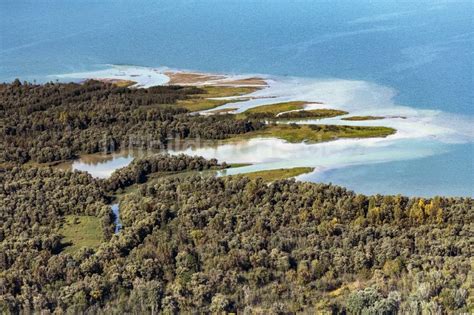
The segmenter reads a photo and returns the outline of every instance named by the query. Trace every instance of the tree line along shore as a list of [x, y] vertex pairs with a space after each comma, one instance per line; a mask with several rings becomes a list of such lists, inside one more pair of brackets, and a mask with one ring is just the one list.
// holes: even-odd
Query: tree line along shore
[[[302, 102], [283, 103], [259, 107], [241, 115], [189, 115], [193, 110], [219, 106], [228, 101], [209, 99], [218, 96], [242, 95], [256, 89], [252, 87], [226, 87], [158, 86], [146, 89], [133, 89], [109, 83], [90, 80], [82, 84], [66, 84], [50, 83], [41, 85], [17, 82], [0, 85], [1, 110], [4, 122], [3, 135], [5, 139], [0, 162], [31, 162], [44, 163], [72, 159], [81, 154], [94, 153], [105, 150], [110, 152], [126, 148], [165, 148], [170, 139], [191, 139], [196, 138], [214, 140], [260, 137], [269, 135], [293, 142], [310, 141], [324, 141], [347, 137], [383, 137], [394, 133], [395, 129], [384, 127], [368, 127], [325, 125], [278, 126], [273, 123], [266, 123], [266, 119], [294, 108], [302, 110]], [[338, 115], [338, 110], [326, 110], [315, 113], [319, 118]]]

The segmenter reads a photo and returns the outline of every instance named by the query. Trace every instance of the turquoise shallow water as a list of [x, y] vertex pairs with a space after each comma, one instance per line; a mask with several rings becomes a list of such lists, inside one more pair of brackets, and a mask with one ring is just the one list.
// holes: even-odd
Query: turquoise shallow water
[[[335, 184], [342, 185], [354, 191], [362, 191], [368, 194], [392, 194], [396, 193], [413, 196], [424, 196], [429, 197], [438, 195], [459, 196], [473, 196], [473, 183], [474, 165], [472, 159], [468, 166], [458, 162], [459, 156], [472, 157], [474, 146], [470, 144], [461, 146], [453, 146], [451, 151], [435, 156], [407, 161], [400, 161], [334, 169], [323, 173], [315, 173], [302, 176], [301, 179], [313, 181], [331, 182]], [[458, 177], [466, 171], [467, 183]]]
[[[371, 81], [397, 90], [396, 103], [418, 108], [436, 109], [473, 117], [473, 47], [473, 1], [417, 1], [412, 3], [395, 1], [249, 1], [212, 0], [194, 1], [79, 1], [46, 0], [42, 1], [18, 1], [2, 0], [0, 4], [0, 80], [24, 79], [42, 81], [52, 79], [47, 75], [87, 71], [104, 68], [109, 64], [128, 64], [148, 66], [166, 66], [175, 68], [228, 73], [259, 73], [317, 78], [337, 78]], [[408, 193], [426, 195], [444, 192], [451, 195], [472, 195], [474, 183], [472, 164], [473, 148], [471, 144], [451, 145], [448, 153], [420, 159], [349, 167], [331, 171], [313, 179], [339, 183], [361, 192]]]

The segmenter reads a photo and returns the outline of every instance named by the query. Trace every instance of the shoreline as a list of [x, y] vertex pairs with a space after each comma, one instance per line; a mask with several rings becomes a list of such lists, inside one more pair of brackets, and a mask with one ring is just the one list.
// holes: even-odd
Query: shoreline
[[[397, 133], [385, 138], [345, 139], [314, 144], [302, 143], [289, 143], [273, 138], [256, 138], [243, 142], [221, 144], [218, 148], [211, 149], [205, 148], [185, 149], [178, 152], [202, 155], [208, 158], [217, 158], [222, 161], [252, 162], [262, 163], [270, 167], [281, 168], [283, 163], [274, 164], [275, 161], [292, 161], [283, 166], [314, 166], [323, 165], [325, 169], [332, 169], [348, 165], [369, 165], [382, 162], [407, 161], [440, 154], [452, 143], [473, 143], [474, 136], [469, 129], [474, 120], [469, 118], [450, 115], [439, 111], [420, 109], [394, 104], [394, 91], [386, 87], [367, 82], [333, 79], [316, 79], [289, 77], [258, 76], [254, 74], [244, 75], [232, 75], [201, 73], [194, 71], [181, 71], [164, 68], [121, 67], [111, 68], [109, 73], [102, 71], [101, 75], [114, 73], [124, 79], [140, 73], [145, 77], [132, 77], [142, 80], [138, 87], [144, 87], [144, 82], [149, 82], [147, 77], [166, 72], [181, 73], [181, 80], [185, 78], [195, 84], [206, 84], [226, 81], [242, 83], [241, 79], [258, 77], [265, 80], [268, 85], [247, 95], [221, 97], [217, 98], [223, 105], [213, 107], [198, 113], [207, 115], [232, 113], [237, 115], [251, 108], [278, 103], [297, 101], [308, 103], [303, 110], [334, 109], [348, 112], [349, 114], [330, 118], [316, 119], [307, 118], [291, 120], [296, 124], [321, 124], [376, 127], [380, 125], [395, 129]], [[353, 117], [384, 117], [383, 121], [378, 119], [347, 120], [344, 118]], [[258, 152], [253, 150], [260, 150], [258, 161], [247, 156], [247, 152]], [[168, 78], [158, 77], [162, 84], [179, 83]], [[233, 158], [241, 155], [242, 161]], [[327, 161], [330, 155], [333, 161]], [[257, 143], [263, 146], [258, 148]]]
[[[171, 69], [166, 67], [152, 68], [137, 66], [115, 66], [111, 65], [109, 69], [95, 71], [56, 75], [49, 76], [65, 80], [71, 79], [98, 78], [110, 80], [131, 80], [137, 82], [133, 87], [143, 87], [181, 82], [172, 80], [165, 73], [175, 73], [185, 77], [192, 76], [194, 85], [205, 85], [209, 83], [218, 86], [225, 86], [225, 82], [257, 78], [266, 82], [266, 86], [261, 86], [256, 92], [246, 95], [221, 98], [225, 100], [239, 98], [243, 101], [236, 103], [227, 103], [202, 112], [225, 110], [229, 108], [237, 108], [237, 114], [250, 108], [282, 102], [297, 101], [306, 102], [311, 105], [304, 109], [308, 110], [321, 108], [317, 102], [323, 103], [329, 108], [347, 111], [351, 114], [340, 119], [330, 119], [325, 121], [332, 123], [345, 118], [346, 123], [358, 123], [362, 126], [369, 124], [373, 120], [347, 120], [348, 116], [371, 117], [384, 117], [383, 124], [398, 130], [405, 137], [413, 137], [420, 131], [420, 137], [433, 136], [447, 142], [452, 142], [458, 140], [465, 142], [474, 142], [474, 134], [470, 129], [470, 124], [474, 124], [474, 118], [446, 113], [436, 110], [420, 109], [406, 106], [396, 105], [393, 100], [396, 95], [392, 89], [369, 82], [334, 79], [315, 79], [291, 77], [285, 78], [251, 74], [232, 75], [207, 73], [203, 72]], [[442, 122], [444, 116], [448, 120], [456, 120], [456, 123]], [[419, 130], [419, 125], [425, 126], [425, 130]], [[435, 130], [436, 125], [440, 130]]]

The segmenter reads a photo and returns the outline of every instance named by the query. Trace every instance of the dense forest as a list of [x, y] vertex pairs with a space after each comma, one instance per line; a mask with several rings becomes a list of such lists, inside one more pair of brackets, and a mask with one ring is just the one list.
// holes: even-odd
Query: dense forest
[[113, 84], [90, 80], [82, 84], [72, 83], [68, 84], [52, 83], [41, 85], [22, 83], [18, 80], [10, 84], [0, 84], [0, 110], [3, 123], [2, 134], [4, 146], [1, 157], [2, 161], [10, 161], [23, 163], [31, 160], [41, 163], [70, 159], [81, 153], [93, 153], [101, 151], [113, 151], [125, 148], [158, 149], [165, 148], [170, 139], [198, 138], [207, 139], [223, 139], [231, 135], [243, 133], [262, 128], [264, 124], [257, 121], [236, 119], [231, 115], [219, 115], [211, 116], [189, 115], [187, 109], [175, 105], [176, 101], [185, 99], [193, 94], [206, 93], [202, 89], [191, 87], [167, 86], [159, 86], [146, 89], [131, 89], [124, 87], [118, 87]]
[[[429, 200], [396, 196], [371, 196], [357, 195], [340, 187], [283, 180], [269, 184], [242, 176], [217, 178], [192, 175], [185, 177], [164, 177], [151, 185], [143, 184], [133, 193], [127, 194], [120, 202], [123, 231], [113, 235], [113, 218], [106, 204], [108, 196], [102, 187], [107, 180], [95, 179], [85, 173], [60, 171], [47, 168], [15, 167], [2, 173], [0, 267], [0, 309], [7, 312], [52, 310], [74, 312], [90, 311], [122, 312], [233, 312], [246, 310], [267, 313], [289, 313], [314, 310], [338, 313], [371, 314], [472, 311], [472, 273], [471, 267], [473, 222], [473, 200], [468, 198], [436, 198]], [[64, 214], [94, 214], [102, 219], [105, 240], [98, 249], [86, 249], [73, 253], [64, 252], [58, 229]], [[163, 156], [169, 166], [191, 158]]]
[[[315, 313], [340, 314], [433, 314], [474, 312], [473, 272], [474, 202], [473, 198], [411, 198], [400, 196], [364, 196], [333, 185], [281, 180], [269, 182], [244, 176], [202, 176], [194, 171], [227, 168], [226, 164], [200, 157], [159, 155], [138, 159], [104, 179], [97, 179], [84, 172], [59, 170], [27, 161], [50, 162], [101, 149], [104, 134], [110, 135], [111, 150], [130, 145], [131, 135], [150, 133], [163, 145], [172, 137], [222, 138], [260, 128], [260, 122], [223, 115], [207, 117], [195, 116], [172, 104], [198, 91], [192, 87], [158, 87], [144, 90], [121, 88], [95, 81], [78, 84], [22, 84], [18, 81], [0, 86], [4, 144], [0, 169], [0, 313], [137, 314], [220, 313], [271, 314]], [[99, 246], [74, 249], [64, 235], [67, 220], [88, 217], [100, 222]], [[119, 201], [122, 229], [114, 234], [116, 219], [110, 205]]]

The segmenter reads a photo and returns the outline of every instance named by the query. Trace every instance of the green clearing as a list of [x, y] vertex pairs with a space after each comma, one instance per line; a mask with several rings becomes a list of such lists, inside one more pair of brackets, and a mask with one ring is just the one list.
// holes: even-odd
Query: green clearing
[[299, 143], [305, 141], [312, 143], [334, 140], [341, 138], [358, 138], [385, 137], [395, 133], [396, 129], [385, 127], [348, 126], [342, 125], [307, 125], [285, 124], [278, 124], [276, 125], [270, 125], [264, 129], [251, 132], [245, 134], [237, 135], [229, 139], [228, 141], [248, 140], [254, 138], [276, 138], [285, 140], [292, 143]]
[[250, 163], [231, 163], [230, 166], [230, 168], [235, 168], [249, 166], [253, 164]]
[[288, 111], [299, 110], [303, 109], [308, 103], [301, 101], [293, 101], [291, 102], [285, 102], [267, 105], [260, 106], [251, 108], [240, 114], [236, 114], [237, 118], [257, 117], [260, 118], [274, 118], [277, 114]]
[[340, 110], [330, 109], [313, 109], [311, 110], [302, 110], [286, 112], [282, 113], [277, 116], [278, 119], [304, 119], [308, 118], [317, 119], [329, 118], [338, 116], [348, 114], [348, 112]]
[[378, 120], [385, 119], [385, 117], [381, 116], [353, 116], [349, 117], [341, 118], [341, 120], [352, 121], [357, 121], [374, 120]]
[[240, 96], [252, 93], [262, 88], [260, 87], [252, 87], [244, 86], [240, 87], [224, 86], [205, 86], [201, 88], [207, 92], [204, 94], [199, 94], [205, 97], [209, 97], [213, 98], [218, 97], [223, 97]]
[[205, 86], [200, 88], [206, 91], [206, 93], [193, 95], [189, 98], [185, 100], [181, 100], [177, 102], [177, 105], [184, 107], [189, 110], [193, 112], [212, 109], [225, 104], [238, 102], [246, 99], [228, 100], [214, 100], [209, 98], [213, 98], [239, 96], [249, 94], [254, 92], [261, 88], [257, 87], [236, 87], [214, 86]]
[[270, 182], [278, 180], [292, 178], [302, 174], [312, 172], [315, 168], [307, 167], [297, 167], [293, 168], [288, 168], [271, 170], [259, 171], [236, 175], [232, 176], [245, 176], [251, 179], [262, 178], [265, 182]]
[[60, 228], [59, 233], [64, 236], [63, 243], [69, 245], [65, 248], [64, 252], [72, 253], [84, 247], [95, 248], [99, 246], [103, 240], [103, 232], [99, 218], [91, 216], [66, 215], [64, 225]]

